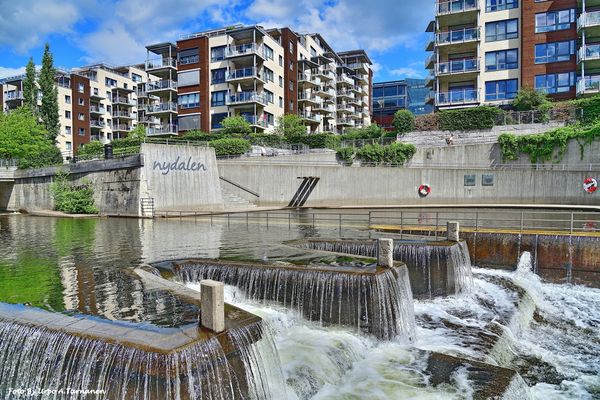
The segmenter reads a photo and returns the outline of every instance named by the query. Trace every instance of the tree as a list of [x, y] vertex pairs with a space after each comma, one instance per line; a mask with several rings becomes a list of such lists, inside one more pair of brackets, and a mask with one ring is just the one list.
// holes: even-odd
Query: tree
[[57, 97], [58, 93], [55, 81], [56, 71], [53, 64], [53, 57], [48, 43], [46, 43], [42, 60], [42, 65], [39, 80], [39, 84], [42, 95], [42, 102], [40, 110], [40, 115], [44, 125], [48, 133], [48, 137], [54, 142], [58, 136], [60, 127], [58, 101]]
[[292, 114], [289, 114], [278, 117], [277, 125], [275, 129], [275, 133], [290, 138], [298, 137], [306, 134], [306, 127], [304, 123], [298, 115]]
[[415, 118], [413, 114], [408, 110], [402, 109], [404, 110], [398, 110], [394, 115], [392, 124], [397, 135], [402, 135], [415, 129]]
[[26, 67], [26, 71], [25, 78], [23, 82], [23, 87], [24, 105], [30, 108], [34, 113], [37, 112], [37, 95], [36, 74], [35, 65], [31, 56]]
[[28, 107], [22, 107], [7, 114], [0, 113], [0, 158], [14, 158], [19, 159], [19, 168], [33, 168], [61, 164], [63, 161], [60, 151], [48, 137], [47, 132], [43, 126], [38, 123], [37, 119]]
[[371, 125], [359, 128], [352, 128], [347, 131], [344, 135], [344, 140], [368, 139], [379, 138], [383, 137], [386, 133], [385, 130], [375, 123], [372, 123]]
[[237, 134], [243, 135], [250, 134], [252, 130], [250, 123], [241, 115], [225, 117], [221, 122], [222, 128], [221, 132], [228, 135]]
[[129, 138], [133, 139], [138, 140], [142, 143], [146, 137], [146, 129], [144, 125], [138, 124], [128, 135]]
[[547, 110], [551, 105], [551, 104], [547, 97], [546, 93], [541, 91], [537, 91], [531, 88], [523, 87], [519, 91], [516, 97], [512, 102], [512, 106], [516, 111]]

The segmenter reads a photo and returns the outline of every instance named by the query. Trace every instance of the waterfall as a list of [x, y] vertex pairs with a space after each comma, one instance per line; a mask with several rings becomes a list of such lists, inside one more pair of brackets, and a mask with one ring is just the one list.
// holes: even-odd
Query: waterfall
[[[465, 293], [471, 291], [473, 286], [473, 280], [471, 268], [471, 262], [467, 245], [463, 242], [448, 245], [446, 242], [436, 243], [401, 241], [394, 241], [394, 259], [403, 262], [408, 265], [413, 294], [417, 297], [432, 297], [441, 295]], [[377, 249], [376, 241], [342, 240], [323, 240], [315, 239], [295, 242], [291, 243], [299, 247], [314, 250], [350, 254], [371, 257], [376, 257]]]
[[248, 298], [257, 301], [276, 301], [299, 312], [304, 318], [325, 325], [335, 324], [354, 327], [358, 330], [365, 331], [385, 340], [390, 340], [398, 337], [412, 342], [415, 330], [414, 310], [408, 273], [405, 267], [395, 267], [391, 269], [378, 269], [373, 272], [351, 270], [341, 273], [339, 268], [335, 270], [320, 269], [312, 267], [301, 268], [288, 265], [270, 265], [210, 260], [190, 260], [172, 264], [173, 268], [179, 279], [186, 283], [197, 282], [203, 279], [213, 279], [240, 288]]
[[216, 336], [173, 353], [155, 353], [118, 344], [72, 335], [58, 331], [0, 320], [0, 398], [7, 399], [29, 398], [76, 399], [100, 398], [121, 399], [217, 399], [221, 400], [242, 398], [261, 399], [281, 398], [273, 396], [275, 382], [283, 380], [279, 363], [265, 364], [256, 348], [276, 354], [272, 337], [261, 321], [248, 326], [229, 330], [228, 335], [232, 338], [233, 348], [225, 350]]

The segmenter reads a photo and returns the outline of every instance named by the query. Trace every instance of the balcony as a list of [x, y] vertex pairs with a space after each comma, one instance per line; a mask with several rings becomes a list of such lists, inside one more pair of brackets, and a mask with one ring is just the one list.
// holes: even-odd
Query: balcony
[[298, 102], [301, 103], [305, 103], [308, 105], [314, 105], [319, 103], [319, 101], [316, 96], [310, 93], [301, 92], [298, 97]]
[[148, 127], [146, 130], [146, 135], [149, 136], [175, 135], [179, 134], [178, 133], [178, 126], [173, 124], [164, 124], [166, 125], [161, 125], [152, 127]]
[[474, 42], [479, 40], [479, 28], [462, 28], [464, 29], [452, 30], [453, 31], [440, 32], [436, 34], [436, 45], [447, 45]]
[[23, 91], [10, 91], [12, 92], [7, 92], [5, 95], [5, 101], [15, 101], [24, 100], [24, 96]]
[[348, 64], [348, 67], [355, 70], [361, 71], [365, 73], [368, 73], [369, 71], [369, 64], [367, 63], [350, 63], [352, 64]]
[[580, 15], [577, 21], [577, 26], [578, 30], [587, 28], [596, 27], [600, 26], [600, 11], [595, 11], [591, 12], [585, 12]]
[[460, 74], [470, 73], [479, 71], [479, 59], [463, 59], [461, 60], [454, 60], [447, 62], [437, 64], [436, 69], [437, 76]]
[[580, 96], [588, 94], [596, 94], [600, 93], [600, 75], [586, 76], [583, 78], [579, 78], [577, 82], [576, 89], [577, 95]]
[[138, 118], [138, 123], [143, 124], [156, 124], [160, 123], [160, 120], [157, 118], [153, 116], [145, 116], [145, 115]]
[[113, 96], [111, 100], [114, 105], [120, 105], [129, 106], [134, 107], [132, 106], [137, 106], [137, 102], [134, 100], [130, 100], [129, 98], [120, 96]]
[[320, 96], [324, 98], [331, 98], [336, 96], [336, 92], [334, 89], [328, 88], [323, 87], [325, 86], [321, 86], [317, 88], [315, 92]]
[[318, 69], [314, 70], [313, 69], [312, 74], [317, 77], [318, 77], [323, 81], [331, 81], [336, 79], [336, 77], [334, 73], [321, 68]]
[[249, 115], [243, 115], [243, 117], [252, 127], [256, 127], [265, 129], [268, 127], [268, 123], [264, 117], [265, 116]]
[[441, 106], [462, 105], [479, 102], [479, 94], [477, 90], [473, 89], [466, 89], [462, 90], [456, 90], [448, 92], [437, 93], [436, 98], [436, 105]]
[[311, 75], [305, 74], [299, 74], [298, 77], [298, 84], [307, 87], [315, 87], [319, 86], [321, 82], [315, 77]]
[[299, 112], [299, 117], [306, 122], [310, 124], [320, 124], [322, 116], [317, 114], [306, 112]]
[[437, 2], [436, 7], [436, 12], [437, 16], [462, 13], [476, 11], [479, 9], [479, 0], [443, 0]]
[[357, 106], [362, 106], [363, 101], [359, 98], [351, 98], [348, 102], [349, 104]]
[[337, 112], [353, 113], [355, 108], [347, 104], [337, 104]]
[[337, 75], [336, 79], [336, 83], [342, 85], [350, 85], [350, 86], [354, 85], [354, 83], [353, 79], [344, 74], [340, 75]]
[[167, 57], [165, 58], [159, 58], [146, 61], [146, 71], [156, 71], [168, 69], [177, 69], [177, 63], [176, 59]]
[[148, 105], [146, 107], [146, 113], [149, 114], [162, 114], [177, 113], [177, 103], [173, 102], [165, 102], [167, 103], [163, 103]]
[[113, 124], [112, 127], [113, 132], [129, 132], [132, 130], [132, 126], [127, 124]]
[[322, 102], [318, 103], [312, 107], [312, 111], [314, 112], [327, 113], [331, 113], [335, 112], [335, 107], [332, 105], [327, 105]]
[[98, 92], [94, 93], [92, 93], [90, 94], [90, 98], [91, 100], [100, 101], [105, 99], [105, 96], [101, 94]]
[[265, 58], [264, 51], [263, 47], [255, 43], [248, 44], [244, 44], [235, 46], [230, 46], [226, 47], [225, 52], [225, 58], [233, 58], [251, 56], [256, 55], [264, 60]]
[[230, 95], [227, 99], [227, 105], [232, 106], [249, 104], [256, 103], [263, 105], [267, 105], [267, 101], [264, 95], [260, 94], [256, 92], [243, 92]]
[[354, 78], [358, 80], [359, 82], [364, 84], [368, 84], [369, 80], [369, 76], [365, 74], [358, 74], [354, 75]]
[[363, 94], [363, 90], [361, 86], [356, 85], [352, 87], [349, 89], [359, 95], [361, 95]]
[[438, 54], [434, 53], [427, 57], [427, 58], [425, 62], [425, 68], [427, 69], [431, 69], [437, 60], [437, 55]]
[[264, 82], [261, 76], [261, 72], [258, 68], [254, 67], [247, 68], [233, 70], [228, 72], [226, 76], [226, 82], [239, 82], [256, 79], [259, 79]]
[[106, 111], [105, 107], [97, 106], [92, 105], [91, 107], [90, 105], [90, 113], [91, 115], [100, 114], [104, 114]]
[[134, 119], [133, 114], [132, 114], [127, 111], [117, 110], [113, 110], [112, 114], [111, 114], [113, 118], [128, 119]]
[[362, 120], [363, 116], [362, 115], [362, 111], [356, 111], [348, 115], [349, 118], [356, 121], [357, 120]]
[[166, 92], [173, 91], [177, 91], [177, 82], [173, 80], [167, 79], [153, 82], [148, 82], [146, 85], [146, 91], [148, 94], [153, 93]]
[[577, 58], [578, 62], [587, 61], [600, 60], [600, 44], [590, 45], [582, 46], [578, 51]]
[[107, 124], [103, 121], [91, 119], [90, 122], [90, 128], [95, 129], [103, 129], [106, 125]]
[[337, 121], [337, 125], [340, 126], [354, 126], [355, 124], [354, 120], [353, 120], [349, 118], [338, 118]]

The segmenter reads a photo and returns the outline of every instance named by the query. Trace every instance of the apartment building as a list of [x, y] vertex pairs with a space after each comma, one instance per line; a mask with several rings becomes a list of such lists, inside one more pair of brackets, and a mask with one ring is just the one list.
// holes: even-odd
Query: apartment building
[[[56, 81], [59, 111], [60, 132], [57, 138], [57, 144], [64, 158], [68, 159], [76, 154], [78, 148], [92, 140], [99, 140], [106, 143], [114, 139], [125, 137], [138, 123], [156, 123], [154, 119], [148, 121], [144, 102], [149, 101], [146, 97], [139, 101], [144, 105], [139, 111], [137, 91], [145, 88], [145, 83], [148, 78], [157, 79], [145, 71], [143, 66], [112, 67], [104, 64], [98, 64], [67, 71], [57, 70]], [[23, 84], [25, 74], [0, 80], [0, 103], [5, 112], [24, 105]], [[158, 97], [154, 97], [150, 101], [158, 101]]]
[[237, 26], [186, 35], [175, 43], [161, 43], [147, 46], [146, 72], [159, 78], [148, 77], [148, 85], [159, 88], [154, 93], [160, 98], [146, 110], [158, 120], [148, 125], [148, 135], [175, 135], [189, 130], [218, 131], [224, 118], [231, 116], [241, 116], [247, 120], [255, 132], [271, 132], [275, 127], [278, 116], [291, 113], [299, 115], [307, 126], [307, 132], [341, 132], [351, 127], [358, 127], [370, 124], [370, 102], [372, 77], [371, 62], [364, 50], [336, 53], [319, 34], [300, 34], [288, 28], [264, 29], [259, 26]]
[[433, 112], [433, 105], [425, 103], [432, 94], [431, 90], [427, 87], [425, 79], [406, 79], [402, 80], [373, 83], [372, 101], [372, 120], [382, 127], [387, 130], [393, 130], [392, 123], [394, 114], [399, 110], [406, 109], [417, 115], [427, 114]]
[[559, 100], [573, 98], [599, 92], [600, 69], [600, 0], [440, 0], [436, 1], [435, 20], [428, 24], [427, 31], [433, 34], [425, 49], [433, 53], [426, 59], [426, 67], [431, 71], [426, 84], [436, 92], [431, 101], [439, 109], [472, 106], [483, 104], [502, 105], [508, 104], [521, 87], [528, 87], [548, 93], [550, 97]]

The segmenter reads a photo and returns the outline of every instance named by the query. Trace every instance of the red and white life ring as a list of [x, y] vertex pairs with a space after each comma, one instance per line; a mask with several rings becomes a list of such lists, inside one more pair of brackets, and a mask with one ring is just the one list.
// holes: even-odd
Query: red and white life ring
[[596, 179], [589, 177], [584, 180], [583, 185], [584, 190], [588, 193], [593, 193], [597, 190], [598, 186]]
[[427, 184], [421, 184], [418, 189], [418, 193], [420, 195], [418, 196], [425, 197], [431, 192], [431, 187]]

